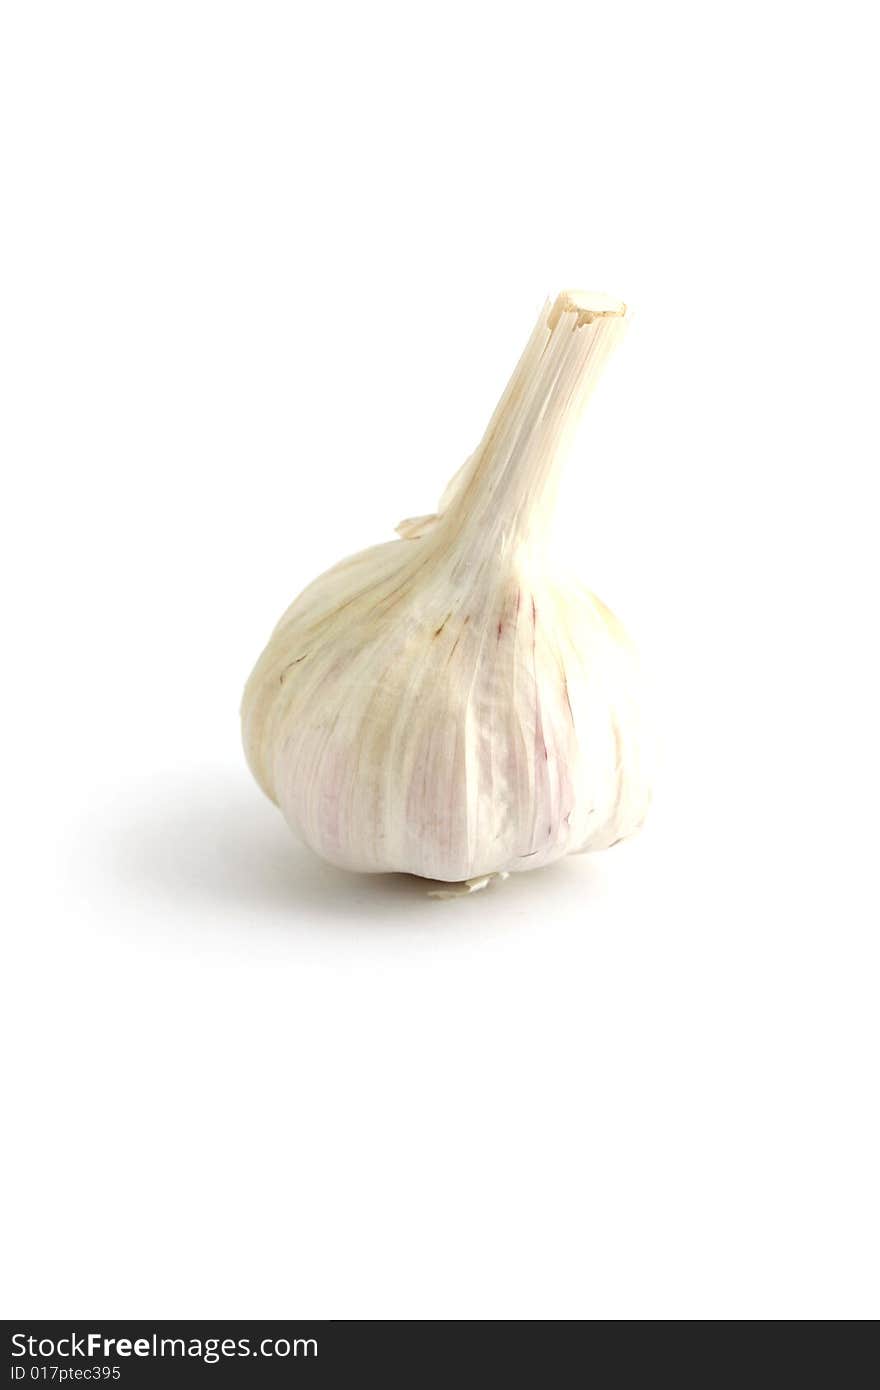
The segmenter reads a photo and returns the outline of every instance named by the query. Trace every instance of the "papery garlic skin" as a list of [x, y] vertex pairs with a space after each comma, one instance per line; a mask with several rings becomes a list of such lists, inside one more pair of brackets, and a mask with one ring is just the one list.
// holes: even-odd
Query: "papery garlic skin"
[[635, 653], [621, 627], [599, 600], [554, 567], [547, 536], [561, 460], [602, 362], [624, 328], [626, 306], [594, 296], [566, 293], [545, 308], [479, 448], [447, 489], [438, 515], [400, 524], [401, 538], [350, 557], [311, 584], [282, 617], [246, 686], [242, 709], [244, 745], [253, 774], [299, 836], [326, 860], [355, 871], [409, 873], [453, 883], [542, 866], [568, 853], [609, 846], [639, 828], [649, 803]]

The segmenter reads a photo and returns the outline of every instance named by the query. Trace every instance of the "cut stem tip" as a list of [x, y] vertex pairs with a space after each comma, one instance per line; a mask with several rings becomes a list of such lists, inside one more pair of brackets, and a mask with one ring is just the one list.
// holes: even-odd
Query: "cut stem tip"
[[588, 324], [601, 317], [626, 317], [627, 307], [623, 301], [601, 293], [572, 290], [565, 290], [558, 294], [552, 306], [547, 324], [553, 330], [564, 314], [577, 314], [576, 328]]

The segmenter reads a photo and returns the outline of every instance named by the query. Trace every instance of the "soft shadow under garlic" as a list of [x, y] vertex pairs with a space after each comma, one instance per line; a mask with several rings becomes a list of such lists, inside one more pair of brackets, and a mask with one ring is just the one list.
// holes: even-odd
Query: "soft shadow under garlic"
[[[404, 874], [360, 874], [338, 869], [294, 841], [274, 809], [241, 773], [210, 771], [149, 782], [131, 802], [123, 819], [113, 818], [111, 873], [124, 894], [148, 895], [160, 911], [164, 903], [216, 918], [245, 915], [254, 920], [288, 921], [293, 925], [329, 919], [376, 926], [432, 929], [461, 923], [471, 896], [447, 902], [431, 896], [432, 889], [444, 894], [455, 887]], [[545, 908], [547, 887], [570, 895], [574, 878], [585, 903], [602, 891], [603, 875], [598, 865], [581, 861], [551, 866], [544, 875], [518, 875], [505, 882], [493, 881], [479, 897], [486, 922], [518, 914], [531, 899], [536, 876], [545, 880], [542, 902]], [[489, 898], [495, 899], [495, 907], [486, 912]]]

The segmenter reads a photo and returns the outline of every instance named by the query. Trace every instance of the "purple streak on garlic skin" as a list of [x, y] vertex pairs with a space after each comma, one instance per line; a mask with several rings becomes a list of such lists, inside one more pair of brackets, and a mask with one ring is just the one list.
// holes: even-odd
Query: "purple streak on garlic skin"
[[302, 839], [332, 863], [367, 872], [401, 871], [454, 883], [538, 867], [568, 853], [609, 845], [638, 828], [650, 800], [643, 762], [636, 663], [626, 636], [605, 606], [557, 572], [548, 536], [560, 465], [601, 364], [623, 328], [625, 305], [566, 293], [545, 308], [478, 449], [454, 478], [436, 515], [401, 523], [399, 539], [350, 557], [310, 585], [282, 618], [247, 684], [242, 709], [244, 746], [255, 777]]

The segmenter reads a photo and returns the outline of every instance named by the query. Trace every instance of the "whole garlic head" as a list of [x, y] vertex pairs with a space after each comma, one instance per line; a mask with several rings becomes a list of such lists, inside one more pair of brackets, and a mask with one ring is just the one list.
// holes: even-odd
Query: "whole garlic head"
[[479, 447], [449, 485], [436, 515], [400, 523], [400, 538], [346, 559], [312, 583], [283, 615], [247, 683], [242, 708], [244, 747], [254, 776], [300, 838], [328, 861], [358, 872], [403, 872], [457, 884], [539, 867], [566, 854], [609, 846], [639, 828], [651, 799], [644, 764], [635, 654], [619, 623], [601, 602], [555, 566], [547, 540], [561, 459], [603, 361], [623, 330], [627, 306], [603, 297], [567, 292], [546, 305]]

